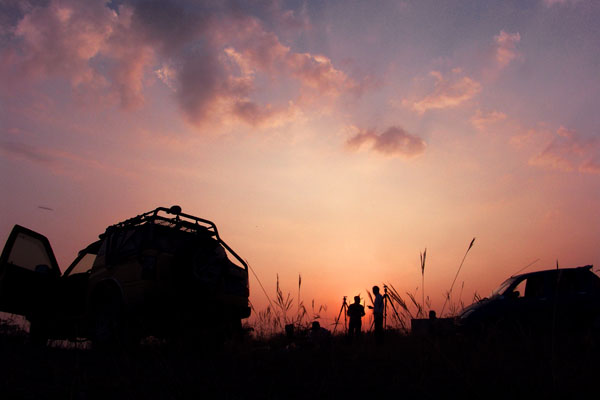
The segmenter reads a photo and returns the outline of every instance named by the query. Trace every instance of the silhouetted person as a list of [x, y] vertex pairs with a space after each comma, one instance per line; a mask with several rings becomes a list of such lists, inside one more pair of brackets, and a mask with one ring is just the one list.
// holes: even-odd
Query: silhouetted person
[[381, 343], [383, 339], [383, 318], [384, 308], [383, 297], [380, 293], [378, 286], [373, 286], [372, 290], [375, 297], [373, 306], [368, 307], [373, 310], [374, 324], [374, 330], [375, 338], [378, 343]]
[[360, 336], [361, 332], [362, 318], [365, 314], [364, 307], [360, 303], [360, 297], [355, 295], [354, 299], [354, 303], [348, 306], [347, 314], [349, 318], [349, 323], [348, 334], [351, 339], [354, 336]]

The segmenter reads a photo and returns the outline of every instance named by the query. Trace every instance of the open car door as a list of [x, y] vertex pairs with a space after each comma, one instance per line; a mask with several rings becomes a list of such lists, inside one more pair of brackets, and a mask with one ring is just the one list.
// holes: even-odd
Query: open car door
[[0, 311], [28, 316], [35, 312], [37, 308], [51, 300], [47, 298], [51, 288], [60, 275], [60, 271], [48, 239], [42, 235], [19, 225], [15, 225], [6, 243], [0, 258]]

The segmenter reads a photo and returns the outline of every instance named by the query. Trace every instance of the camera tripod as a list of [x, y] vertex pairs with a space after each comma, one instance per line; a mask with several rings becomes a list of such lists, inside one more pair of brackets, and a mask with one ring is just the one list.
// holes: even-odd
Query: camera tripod
[[[387, 327], [387, 317], [388, 303], [392, 308], [392, 309], [398, 320], [400, 320], [400, 317], [393, 303], [394, 301], [388, 294], [388, 289], [387, 285], [383, 285], [384, 287], [384, 293], [382, 297], [384, 302], [383, 325], [385, 330]], [[374, 319], [371, 325], [371, 329], [373, 329], [375, 323]]]
[[347, 330], [347, 311], [348, 307], [346, 299], [347, 299], [347, 296], [343, 296], [343, 300], [341, 308], [337, 318], [336, 319], [334, 328], [333, 332], [335, 333], [339, 320], [343, 311], [344, 314], [344, 329]]
[[384, 329], [388, 328], [387, 327], [387, 308], [388, 302], [392, 308], [398, 320], [400, 321], [400, 317], [393, 303], [393, 299], [388, 295], [388, 289], [387, 285], [383, 285], [384, 287], [384, 295], [382, 296], [384, 301]]

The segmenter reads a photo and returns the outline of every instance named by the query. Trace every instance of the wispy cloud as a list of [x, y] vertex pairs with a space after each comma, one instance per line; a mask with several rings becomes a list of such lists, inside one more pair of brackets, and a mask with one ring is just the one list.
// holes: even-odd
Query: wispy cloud
[[582, 0], [542, 0], [543, 4], [547, 6], [547, 7], [560, 6], [579, 3]]
[[499, 67], [501, 69], [505, 67], [513, 61], [518, 55], [517, 49], [517, 45], [520, 41], [521, 37], [519, 33], [508, 33], [502, 30], [498, 35], [494, 36], [495, 44], [496, 42], [496, 50], [495, 57]]
[[586, 161], [584, 163], [579, 166], [579, 171], [585, 173], [600, 174], [600, 156], [598, 156], [594, 158]]
[[495, 110], [491, 111], [481, 111], [479, 108], [474, 115], [470, 119], [470, 121], [474, 127], [480, 131], [485, 131], [491, 126], [507, 119], [507, 115], [504, 113]]
[[352, 151], [357, 151], [362, 148], [366, 148], [386, 156], [395, 157], [413, 158], [423, 153], [428, 145], [421, 138], [407, 132], [402, 127], [393, 126], [386, 129], [383, 133], [379, 134], [372, 131], [359, 131], [346, 141], [346, 147]]
[[440, 71], [431, 71], [430, 74], [435, 80], [434, 87], [431, 93], [420, 100], [414, 101], [404, 100], [403, 104], [409, 106], [420, 115], [431, 109], [442, 109], [456, 107], [471, 99], [481, 91], [481, 84], [468, 76], [464, 76], [459, 69], [454, 69], [450, 75], [445, 78]]
[[578, 171], [584, 173], [600, 173], [600, 143], [597, 139], [583, 137], [575, 131], [560, 127], [551, 141], [545, 147], [541, 152], [530, 159], [530, 164], [535, 166], [566, 171]]
[[41, 148], [20, 142], [12, 141], [4, 141], [0, 143], [0, 151], [7, 156], [16, 159], [24, 160], [38, 164], [47, 167], [58, 167], [59, 163], [57, 158], [48, 151]]
[[16, 140], [0, 142], [0, 152], [9, 158], [35, 164], [48, 170], [54, 174], [70, 176], [75, 179], [83, 179], [85, 176], [85, 171], [96, 170], [114, 175], [131, 177], [136, 174], [129, 169], [126, 169], [100, 161], [92, 157], [75, 154], [71, 152], [54, 148], [50, 148], [33, 145]]
[[512, 129], [515, 133], [511, 135], [509, 139], [509, 143], [516, 149], [521, 149], [526, 148], [530, 146], [534, 146], [541, 141], [548, 143], [549, 138], [554, 138], [554, 133], [546, 129], [526, 128], [522, 127], [517, 121], [514, 125], [517, 125]]
[[301, 110], [291, 101], [287, 107], [280, 106], [274, 107], [270, 104], [262, 106], [257, 104], [250, 100], [246, 100], [242, 99], [235, 102], [232, 109], [233, 115], [250, 125], [258, 127], [274, 127], [281, 126], [291, 121], [295, 120], [301, 114]]

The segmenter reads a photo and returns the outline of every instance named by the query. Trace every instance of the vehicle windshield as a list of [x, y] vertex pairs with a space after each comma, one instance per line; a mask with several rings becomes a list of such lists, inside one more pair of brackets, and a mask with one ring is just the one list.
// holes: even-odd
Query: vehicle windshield
[[98, 241], [91, 244], [86, 248], [80, 251], [78, 256], [73, 262], [67, 269], [64, 274], [65, 276], [77, 274], [82, 273], [88, 273], [92, 268], [97, 256], [99, 248], [100, 248], [102, 241]]
[[493, 291], [490, 297], [495, 297], [501, 295], [503, 295], [508, 288], [513, 284], [516, 278], [512, 277], [503, 282], [498, 288]]
[[86, 253], [77, 259], [75, 264], [69, 271], [68, 275], [72, 275], [80, 273], [88, 273], [92, 268], [94, 263], [97, 256], [98, 255], [90, 253]]

